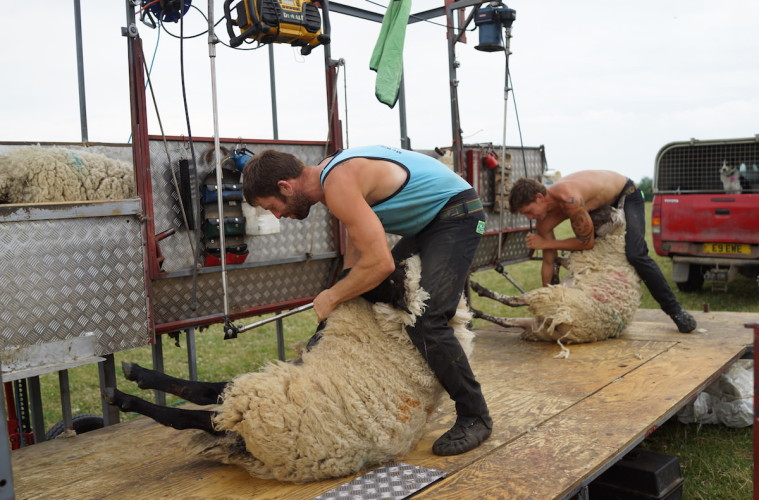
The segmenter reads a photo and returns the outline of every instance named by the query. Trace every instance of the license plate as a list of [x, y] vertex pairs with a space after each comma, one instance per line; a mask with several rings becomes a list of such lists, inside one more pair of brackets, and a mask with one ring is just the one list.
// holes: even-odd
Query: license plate
[[720, 243], [704, 243], [704, 253], [717, 254], [744, 255], [750, 255], [751, 251], [750, 246], [746, 244]]

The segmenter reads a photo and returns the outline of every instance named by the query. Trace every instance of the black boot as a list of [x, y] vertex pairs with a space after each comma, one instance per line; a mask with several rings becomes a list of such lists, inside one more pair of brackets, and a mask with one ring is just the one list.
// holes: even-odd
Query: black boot
[[492, 423], [488, 424], [480, 417], [468, 418], [458, 418], [455, 425], [448, 431], [435, 441], [432, 448], [433, 453], [440, 456], [457, 455], [472, 450], [478, 446], [489, 437], [492, 431]]
[[679, 332], [684, 333], [690, 333], [696, 329], [697, 323], [694, 317], [690, 313], [680, 307], [676, 312], [669, 315], [678, 328]]

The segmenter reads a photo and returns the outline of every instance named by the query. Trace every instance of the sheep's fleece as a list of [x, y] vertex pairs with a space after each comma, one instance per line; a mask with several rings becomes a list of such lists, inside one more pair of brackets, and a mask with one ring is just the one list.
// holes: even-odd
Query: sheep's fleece
[[[406, 260], [407, 271], [406, 294], [411, 315], [380, 303], [373, 305], [360, 297], [339, 305], [330, 316], [320, 341], [309, 351], [302, 354], [302, 364], [276, 362], [268, 365], [259, 372], [240, 375], [227, 386], [214, 421], [216, 429], [228, 431], [224, 437], [216, 437], [202, 431], [192, 435], [188, 451], [220, 462], [241, 465], [253, 476], [296, 482], [303, 482], [350, 475], [370, 466], [390, 461], [408, 452], [424, 434], [425, 423], [439, 402], [442, 390], [434, 375], [405, 332], [404, 325], [413, 324], [422, 311], [429, 294], [419, 287], [420, 267], [418, 256]], [[466, 326], [471, 317], [463, 297], [451, 324], [467, 355], [471, 354], [473, 334]]]
[[129, 163], [109, 158], [99, 154], [54, 147], [31, 146], [16, 149], [0, 157], [0, 203], [32, 203], [82, 201], [132, 198], [136, 195], [133, 166]]
[[640, 303], [641, 289], [638, 275], [625, 256], [625, 226], [624, 212], [612, 208], [612, 222], [605, 228], [609, 233], [596, 238], [594, 247], [589, 250], [572, 252], [568, 260], [569, 273], [559, 285], [544, 287], [527, 292], [524, 296], [530, 310], [536, 317], [540, 326], [536, 331], [526, 330], [522, 337], [529, 340], [561, 341], [568, 343], [583, 343], [618, 337], [631, 321]]

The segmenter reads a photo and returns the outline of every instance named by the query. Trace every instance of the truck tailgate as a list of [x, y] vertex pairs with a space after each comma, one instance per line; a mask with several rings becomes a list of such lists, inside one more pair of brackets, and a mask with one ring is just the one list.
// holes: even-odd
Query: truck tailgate
[[661, 199], [661, 241], [696, 242], [707, 242], [759, 244], [759, 194], [740, 194], [736, 195], [716, 194], [698, 194], [672, 195], [659, 195]]

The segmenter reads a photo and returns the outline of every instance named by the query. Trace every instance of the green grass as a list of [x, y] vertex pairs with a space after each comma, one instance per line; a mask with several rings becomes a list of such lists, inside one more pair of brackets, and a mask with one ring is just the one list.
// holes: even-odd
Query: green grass
[[[685, 479], [684, 499], [747, 499], [751, 497], [752, 465], [752, 428], [732, 429], [721, 426], [684, 425], [672, 419], [643, 442], [645, 447], [679, 457]], [[219, 325], [196, 333], [197, 362], [200, 380], [213, 381], [229, 380], [236, 374], [254, 370], [266, 362], [278, 358], [275, 326], [271, 324], [241, 334], [238, 339], [224, 340]], [[675, 294], [686, 309], [700, 310], [708, 303], [711, 310], [756, 312], [759, 293], [755, 280], [740, 276], [729, 285], [728, 292], [711, 292], [707, 285], [699, 293], [682, 293], [670, 282]], [[69, 371], [74, 414], [101, 413], [97, 366], [84, 366]], [[310, 311], [284, 319], [285, 342], [288, 346], [306, 341], [316, 326], [315, 314]], [[46, 429], [61, 420], [58, 379], [55, 374], [41, 376]], [[165, 372], [187, 379], [187, 358], [184, 334], [180, 338], [181, 347], [176, 347], [173, 340], [165, 336], [163, 344]], [[120, 390], [134, 394], [142, 393], [135, 385], [121, 378], [120, 364], [123, 359], [151, 367], [152, 363], [150, 346], [115, 354]], [[540, 287], [540, 262], [528, 261], [506, 267], [508, 274], [526, 290]], [[512, 295], [519, 293], [503, 276], [491, 270], [474, 273], [473, 279], [493, 290]], [[473, 294], [473, 307], [498, 316], [525, 316], [525, 308], [511, 308]], [[648, 240], [651, 253], [669, 280], [672, 271], [669, 260], [654, 255], [649, 229]], [[655, 308], [659, 307], [644, 287], [641, 308]], [[571, 236], [570, 228], [564, 224], [557, 229], [557, 237], [562, 238]], [[177, 398], [167, 395], [167, 403], [172, 404], [178, 402]], [[288, 348], [286, 357], [294, 357], [294, 349]], [[475, 320], [475, 327], [487, 324], [481, 320]], [[136, 415], [121, 415], [126, 420]]]

